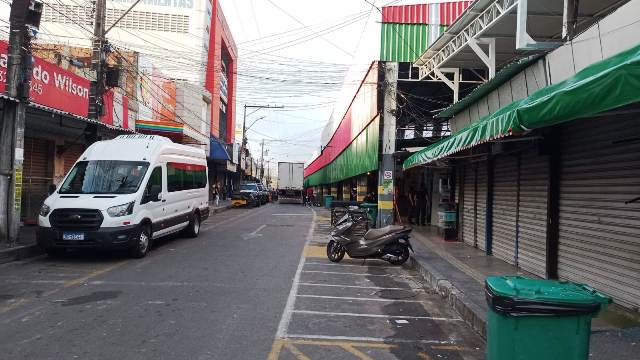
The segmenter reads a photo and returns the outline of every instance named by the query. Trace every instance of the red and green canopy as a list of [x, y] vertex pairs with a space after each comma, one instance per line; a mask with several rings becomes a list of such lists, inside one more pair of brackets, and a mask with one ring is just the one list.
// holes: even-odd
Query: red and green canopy
[[565, 81], [541, 89], [526, 98], [512, 103], [472, 123], [455, 134], [432, 145], [414, 154], [403, 163], [403, 168], [407, 169], [441, 159], [452, 154], [485, 142], [516, 134], [520, 134], [535, 129], [556, 125], [640, 101], [640, 45], [591, 65]]

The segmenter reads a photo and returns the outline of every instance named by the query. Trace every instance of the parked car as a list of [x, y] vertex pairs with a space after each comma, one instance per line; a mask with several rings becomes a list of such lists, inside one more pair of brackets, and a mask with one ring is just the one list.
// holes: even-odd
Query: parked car
[[240, 192], [243, 193], [249, 193], [254, 195], [258, 201], [260, 205], [267, 203], [266, 202], [266, 198], [264, 194], [261, 190], [257, 183], [245, 183], [240, 185]]
[[36, 235], [39, 246], [49, 254], [55, 254], [66, 248], [113, 248], [128, 249], [133, 257], [144, 257], [150, 248], [153, 240], [180, 231], [191, 237], [198, 237], [201, 222], [209, 216], [207, 162], [204, 151], [190, 146], [175, 144], [165, 137], [144, 135], [122, 135], [111, 140], [95, 142], [83, 153], [57, 189], [44, 202], [39, 214]]
[[256, 193], [246, 192], [237, 192], [232, 195], [231, 203], [233, 207], [256, 207], [260, 206], [260, 201]]

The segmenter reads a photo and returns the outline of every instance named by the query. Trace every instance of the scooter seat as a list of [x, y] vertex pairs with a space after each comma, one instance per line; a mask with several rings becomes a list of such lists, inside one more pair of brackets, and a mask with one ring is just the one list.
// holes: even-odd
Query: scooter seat
[[375, 239], [380, 238], [391, 233], [392, 233], [400, 231], [405, 230], [406, 226], [396, 225], [389, 225], [387, 226], [382, 228], [376, 229], [371, 229], [366, 232], [364, 236], [365, 241], [366, 240], [371, 240]]

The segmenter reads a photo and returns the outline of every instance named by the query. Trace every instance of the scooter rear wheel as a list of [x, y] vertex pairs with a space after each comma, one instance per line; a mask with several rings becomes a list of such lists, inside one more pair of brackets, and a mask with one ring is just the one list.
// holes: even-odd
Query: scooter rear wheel
[[402, 245], [394, 245], [391, 249], [387, 249], [389, 254], [393, 256], [387, 261], [393, 265], [401, 265], [406, 262], [410, 258], [410, 254], [408, 246]]
[[332, 240], [327, 244], [327, 255], [328, 259], [332, 262], [340, 262], [343, 258], [345, 254], [345, 248], [336, 242], [337, 241]]

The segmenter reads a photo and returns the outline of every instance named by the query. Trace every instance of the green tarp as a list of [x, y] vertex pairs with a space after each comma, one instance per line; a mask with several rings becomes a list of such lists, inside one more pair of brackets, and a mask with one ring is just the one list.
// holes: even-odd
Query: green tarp
[[337, 158], [327, 165], [304, 179], [304, 187], [325, 184], [330, 184], [359, 175], [378, 168], [379, 130], [379, 116], [367, 126]]
[[640, 45], [591, 65], [565, 81], [541, 89], [526, 98], [512, 103], [472, 123], [455, 134], [428, 147], [414, 154], [403, 163], [403, 168], [406, 169], [440, 159], [454, 153], [494, 139], [531, 130], [559, 124], [640, 101]]

